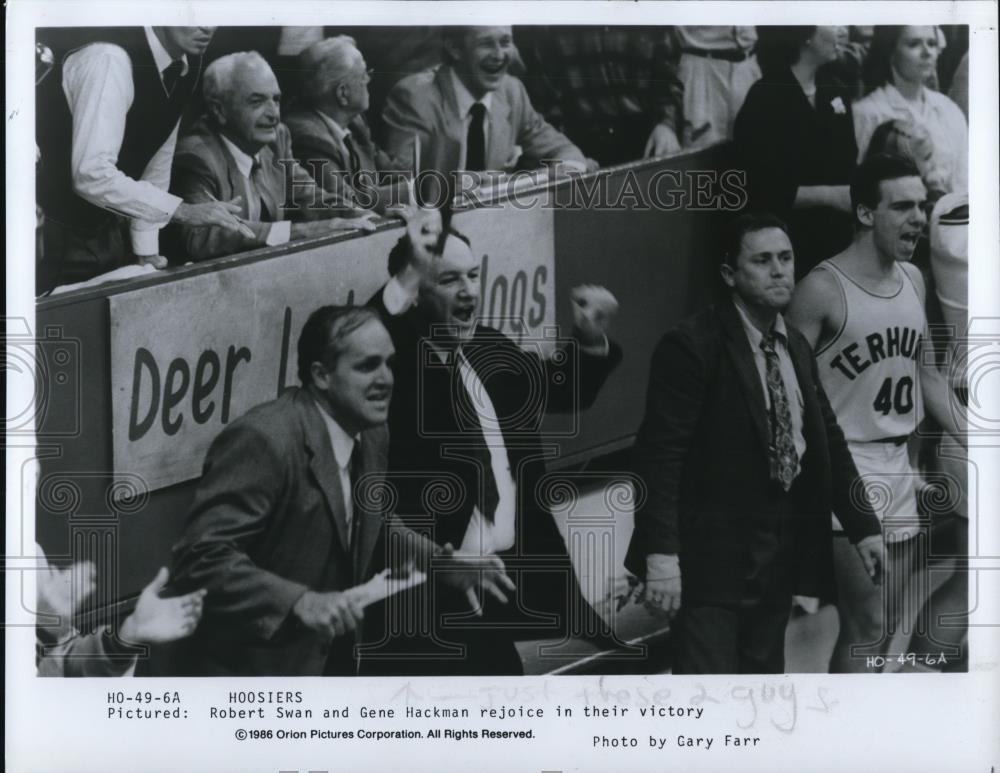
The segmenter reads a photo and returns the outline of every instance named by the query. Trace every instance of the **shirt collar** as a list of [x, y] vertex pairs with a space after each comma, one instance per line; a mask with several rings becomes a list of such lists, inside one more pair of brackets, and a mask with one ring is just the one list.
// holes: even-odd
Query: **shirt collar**
[[350, 436], [339, 424], [322, 406], [318, 406], [327, 428], [334, 454], [338, 465], [342, 470], [349, 467], [352, 455], [358, 438]]
[[333, 119], [321, 110], [317, 110], [317, 112], [339, 142], [343, 142], [344, 138], [352, 133], [349, 130], [343, 127]]
[[919, 110], [928, 107], [927, 90], [925, 87], [921, 92], [921, 97], [919, 101], [915, 102], [906, 99], [893, 83], [887, 82], [883, 87], [887, 102], [891, 105], [897, 108], [901, 108], [912, 113], [913, 109]]
[[254, 162], [257, 159], [246, 154], [230, 140], [220, 133], [220, 136], [224, 144], [231, 153], [242, 176], [249, 179], [251, 174]]
[[[162, 77], [163, 72], [174, 60], [166, 50], [153, 31], [153, 27], [143, 27], [147, 42], [149, 46], [158, 70]], [[182, 63], [181, 77], [187, 76], [189, 68], [189, 63], [186, 55], [182, 55], [180, 59]]]
[[[754, 324], [738, 300], [734, 297], [734, 303], [752, 348], [756, 352], [759, 348], [762, 340], [764, 336]], [[783, 342], [787, 341], [787, 329], [782, 316], [779, 312], [776, 318], [772, 331]]]
[[[450, 72], [452, 80], [459, 114], [463, 119], [467, 116], [472, 105], [477, 101], [469, 91], [453, 69]], [[492, 92], [488, 92], [478, 101], [483, 104], [488, 113], [490, 111], [492, 99]]]

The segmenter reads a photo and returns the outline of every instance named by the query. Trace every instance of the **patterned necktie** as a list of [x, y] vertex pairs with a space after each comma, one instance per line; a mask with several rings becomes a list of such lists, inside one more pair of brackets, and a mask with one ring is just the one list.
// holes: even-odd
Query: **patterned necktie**
[[795, 476], [798, 459], [793, 438], [791, 413], [785, 385], [781, 374], [779, 360], [775, 347], [775, 334], [773, 330], [762, 338], [760, 346], [765, 355], [766, 369], [766, 380], [771, 409], [769, 415], [769, 421], [771, 432], [770, 459], [771, 479], [779, 482], [785, 491], [789, 490]]
[[469, 171], [485, 171], [486, 163], [485, 140], [485, 123], [486, 107], [480, 102], [475, 102], [470, 108], [469, 112], [471, 119], [468, 130], [465, 168]]
[[174, 60], [171, 64], [162, 71], [162, 80], [168, 97], [172, 96], [178, 82], [181, 76], [184, 64], [181, 60]]
[[356, 178], [360, 170], [360, 159], [354, 144], [352, 136], [349, 133], [344, 136], [343, 140], [345, 147], [348, 150], [350, 170], [352, 178]]

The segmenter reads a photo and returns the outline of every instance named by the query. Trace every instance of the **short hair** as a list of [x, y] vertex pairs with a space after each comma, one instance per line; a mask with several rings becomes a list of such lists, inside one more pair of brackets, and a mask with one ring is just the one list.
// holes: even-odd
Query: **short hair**
[[905, 28], [899, 25], [880, 25], [874, 27], [873, 34], [868, 53], [865, 58], [862, 75], [866, 94], [892, 81], [892, 57], [899, 39], [902, 35]]
[[763, 26], [758, 28], [757, 58], [762, 72], [769, 75], [773, 70], [787, 69], [797, 62], [800, 56], [802, 47], [816, 32], [816, 26]]
[[475, 28], [468, 26], [447, 26], [442, 28], [441, 34], [442, 44], [442, 54], [443, 58], [446, 63], [455, 63], [448, 49], [448, 42], [463, 46], [469, 30]]
[[865, 153], [865, 159], [879, 155], [894, 155], [912, 162], [916, 165], [918, 160], [913, 144], [914, 140], [927, 142], [933, 149], [933, 142], [924, 126], [907, 119], [894, 118], [884, 122], [874, 130]]
[[[394, 276], [405, 267], [409, 259], [409, 244], [407, 235], [404, 233], [390, 251], [388, 258], [387, 270], [390, 276]], [[447, 232], [449, 236], [454, 236], [466, 244], [471, 250], [471, 241], [467, 236], [456, 229], [449, 226]]]
[[853, 172], [850, 182], [850, 195], [852, 210], [856, 214], [858, 206], [864, 206], [870, 209], [877, 207], [881, 197], [880, 184], [884, 181], [910, 177], [920, 177], [919, 169], [910, 161], [897, 155], [878, 154], [866, 158]]
[[774, 214], [767, 212], [747, 212], [737, 217], [728, 223], [722, 234], [722, 263], [736, 269], [744, 238], [747, 234], [770, 228], [777, 228], [789, 236], [789, 230], [787, 224]]
[[302, 93], [305, 98], [314, 102], [328, 93], [333, 88], [343, 82], [351, 73], [352, 65], [355, 60], [353, 54], [361, 55], [354, 38], [346, 35], [339, 35], [315, 42], [299, 54], [299, 62], [303, 74]]
[[225, 104], [229, 102], [230, 97], [234, 89], [234, 78], [237, 70], [259, 64], [265, 65], [270, 71], [270, 64], [256, 51], [232, 53], [221, 57], [209, 64], [204, 73], [202, 91], [205, 103], [217, 102]]
[[321, 307], [311, 314], [302, 329], [297, 344], [298, 358], [297, 369], [300, 382], [305, 386], [312, 382], [311, 368], [312, 362], [321, 362], [331, 369], [335, 367], [336, 363], [344, 348], [343, 343], [347, 336], [370, 321], [379, 319], [378, 313], [374, 309], [367, 307], [330, 305]]

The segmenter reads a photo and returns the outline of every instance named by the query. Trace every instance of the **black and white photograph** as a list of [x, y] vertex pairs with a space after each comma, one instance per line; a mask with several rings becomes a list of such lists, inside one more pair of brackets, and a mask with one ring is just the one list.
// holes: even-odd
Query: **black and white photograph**
[[157, 2], [11, 2], [7, 21], [6, 592], [7, 767], [13, 771], [378, 771], [386, 768], [520, 770], [991, 771], [1000, 761], [997, 444], [1000, 428], [1000, 222], [996, 3], [379, 2], [357, 3]]

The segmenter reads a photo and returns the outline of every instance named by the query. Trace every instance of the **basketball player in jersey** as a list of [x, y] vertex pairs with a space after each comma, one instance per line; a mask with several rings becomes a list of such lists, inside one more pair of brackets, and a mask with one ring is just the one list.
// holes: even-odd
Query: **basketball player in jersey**
[[909, 262], [925, 225], [926, 189], [915, 166], [894, 156], [876, 156], [857, 167], [849, 188], [858, 231], [850, 247], [814, 268], [797, 286], [789, 310], [789, 318], [813, 346], [820, 377], [860, 473], [882, 520], [887, 547], [885, 587], [874, 586], [845, 538], [834, 540], [841, 631], [831, 661], [832, 672], [871, 671], [867, 657], [884, 653], [900, 619], [902, 603], [911, 608], [922, 584], [915, 581], [926, 573], [914, 539], [921, 531], [916, 496], [920, 475], [909, 462], [908, 440], [922, 421], [925, 407], [944, 429], [964, 443], [945, 381], [931, 361], [923, 363], [922, 350], [926, 339], [925, 288], [920, 270]]

